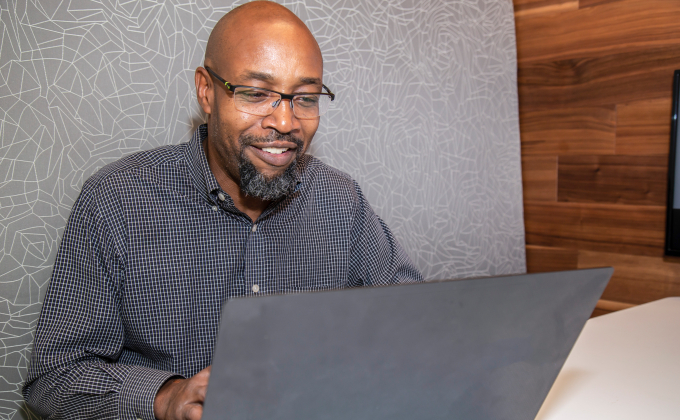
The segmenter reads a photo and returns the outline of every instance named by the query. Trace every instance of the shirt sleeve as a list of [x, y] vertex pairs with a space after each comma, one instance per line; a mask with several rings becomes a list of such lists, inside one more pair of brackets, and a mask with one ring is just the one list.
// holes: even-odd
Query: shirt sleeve
[[151, 368], [118, 363], [125, 339], [120, 313], [120, 288], [124, 278], [124, 245], [120, 234], [116, 235], [95, 205], [95, 200], [84, 189], [74, 206], [63, 236], [36, 330], [33, 352], [23, 393], [25, 399], [37, 414], [50, 419], [154, 419], [153, 402], [156, 392], [167, 379], [180, 375]]
[[383, 220], [377, 216], [364, 196], [358, 184], [354, 180], [354, 185], [357, 196], [358, 204], [353, 225], [351, 238], [350, 263], [348, 273], [349, 281], [352, 286], [375, 286], [402, 283], [422, 282], [423, 278], [421, 273], [415, 266]]

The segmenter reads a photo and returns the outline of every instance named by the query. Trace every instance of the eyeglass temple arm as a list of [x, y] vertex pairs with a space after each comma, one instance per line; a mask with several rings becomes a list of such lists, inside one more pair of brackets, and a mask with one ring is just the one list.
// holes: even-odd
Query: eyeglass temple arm
[[324, 84], [322, 84], [322, 86], [328, 93], [330, 95], [331, 101], [334, 101], [335, 97], [335, 94]]
[[229, 82], [228, 82], [215, 73], [210, 67], [206, 66], [203, 67], [213, 76], [218, 80], [224, 84], [230, 91], [233, 91], [234, 89]]

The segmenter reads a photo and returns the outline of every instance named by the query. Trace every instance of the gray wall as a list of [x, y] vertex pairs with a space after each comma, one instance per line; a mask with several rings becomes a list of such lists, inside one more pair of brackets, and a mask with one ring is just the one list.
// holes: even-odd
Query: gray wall
[[[355, 177], [379, 215], [387, 221], [427, 279], [435, 279], [524, 272], [525, 268], [513, 9], [511, 0], [428, 0], [416, 1], [346, 0], [283, 1], [306, 22], [319, 41], [325, 60], [325, 82], [338, 96], [336, 109], [324, 117], [310, 152]], [[105, 164], [133, 151], [186, 140], [202, 118], [194, 99], [193, 70], [202, 63], [203, 49], [213, 23], [232, 7], [231, 1], [162, 2], [146, 1], [117, 2], [113, 0], [0, 1], [0, 419], [26, 416], [16, 401], [29, 356], [32, 334], [66, 218], [84, 180]]]

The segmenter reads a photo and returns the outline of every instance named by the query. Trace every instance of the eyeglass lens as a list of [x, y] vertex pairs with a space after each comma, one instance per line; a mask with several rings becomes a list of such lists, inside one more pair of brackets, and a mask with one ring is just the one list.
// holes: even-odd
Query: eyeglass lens
[[[279, 94], [265, 90], [253, 88], [236, 88], [234, 91], [234, 100], [236, 108], [240, 111], [259, 116], [266, 116], [272, 114], [282, 100]], [[294, 115], [298, 118], [315, 118], [323, 114], [328, 110], [331, 100], [328, 95], [320, 94], [296, 94], [291, 101], [291, 104]]]

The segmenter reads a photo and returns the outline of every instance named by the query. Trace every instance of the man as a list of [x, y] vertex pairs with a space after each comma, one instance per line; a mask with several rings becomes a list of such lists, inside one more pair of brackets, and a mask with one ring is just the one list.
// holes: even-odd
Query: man
[[319, 118], [334, 96], [322, 83], [323, 65], [320, 49], [307, 27], [283, 6], [267, 2], [252, 2], [233, 10], [219, 21], [208, 40], [204, 67], [197, 68], [195, 77], [198, 102], [208, 116], [208, 125], [199, 127], [190, 142], [135, 154], [102, 169], [85, 183], [65, 230], [36, 333], [35, 346], [23, 394], [37, 413], [50, 418], [197, 419], [201, 416], [221, 307], [226, 299], [239, 296], [388, 284], [423, 280], [385, 224], [372, 211], [356, 183], [346, 175], [305, 154], [318, 127]]

